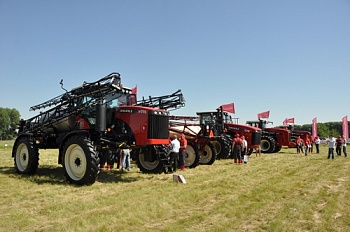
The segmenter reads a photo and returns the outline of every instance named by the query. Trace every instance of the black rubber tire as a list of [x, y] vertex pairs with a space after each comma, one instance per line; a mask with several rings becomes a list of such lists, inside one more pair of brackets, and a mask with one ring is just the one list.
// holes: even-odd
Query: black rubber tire
[[184, 159], [185, 167], [192, 168], [196, 168], [194, 167], [198, 166], [200, 158], [200, 154], [197, 146], [194, 142], [190, 142], [189, 140], [186, 150], [186, 155]]
[[38, 149], [35, 144], [33, 140], [29, 139], [29, 137], [22, 137], [17, 141], [15, 146], [14, 149], [14, 162], [16, 170], [17, 173], [22, 174], [32, 175], [35, 174], [38, 168], [39, 162], [39, 154]]
[[273, 152], [275, 149], [276, 143], [275, 139], [270, 136], [264, 135], [261, 138], [261, 144], [260, 142], [261, 152], [264, 153], [273, 153]]
[[206, 144], [203, 151], [199, 153], [204, 154], [200, 156], [199, 164], [204, 165], [211, 165], [215, 162], [217, 154], [215, 149], [213, 145], [210, 142]]
[[[162, 146], [154, 146], [150, 147], [146, 147], [138, 150], [138, 154], [136, 155], [135, 155], [137, 162], [138, 167], [142, 173], [152, 173], [159, 174], [165, 171], [163, 167], [163, 162], [160, 160], [160, 156], [161, 157], [165, 158], [167, 154], [168, 153], [166, 148]], [[153, 159], [147, 161], [146, 159], [145, 161], [145, 154]], [[162, 151], [163, 155], [159, 153]]]
[[83, 135], [74, 135], [65, 142], [62, 152], [63, 156], [63, 165], [65, 172], [66, 177], [68, 182], [79, 185], [89, 185], [93, 184], [96, 180], [99, 172], [99, 158], [94, 148], [90, 139]]
[[282, 147], [283, 146], [275, 146], [274, 154], [275, 153], [276, 153], [280, 151]]
[[215, 141], [211, 141], [217, 153], [217, 159], [227, 159], [230, 157], [232, 148], [232, 140], [231, 136], [227, 135], [223, 135]]

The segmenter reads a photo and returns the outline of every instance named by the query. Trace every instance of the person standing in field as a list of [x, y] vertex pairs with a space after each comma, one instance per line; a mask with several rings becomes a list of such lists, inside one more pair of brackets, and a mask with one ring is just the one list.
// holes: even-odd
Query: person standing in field
[[180, 142], [177, 137], [177, 135], [173, 135], [173, 137], [170, 143], [170, 155], [169, 163], [170, 165], [168, 169], [168, 172], [171, 173], [175, 172], [178, 164], [177, 162], [179, 157], [180, 143]]
[[337, 156], [341, 156], [341, 152], [342, 144], [343, 144], [342, 137], [341, 138], [340, 134], [336, 140], [336, 152]]
[[342, 144], [343, 152], [344, 156], [347, 157], [347, 142], [345, 136], [344, 135], [342, 136], [343, 140], [343, 146]]
[[105, 171], [107, 159], [108, 157], [108, 153], [107, 151], [103, 151], [102, 153], [101, 151], [100, 158], [100, 169], [101, 171]]
[[315, 141], [316, 153], [319, 154], [319, 150], [320, 142], [321, 141], [319, 137], [317, 135], [315, 138]]
[[248, 144], [246, 138], [245, 140], [245, 136], [243, 136], [241, 137], [242, 141], [242, 155], [241, 155], [243, 158], [243, 160], [245, 164], [248, 162], [248, 154], [247, 156], [248, 148]]
[[239, 163], [238, 164], [242, 163], [242, 156], [241, 158], [242, 146], [243, 146], [242, 143], [243, 143], [241, 138], [240, 138], [238, 133], [237, 133], [234, 138], [232, 144], [232, 151], [234, 162], [235, 164]]
[[258, 156], [258, 154], [260, 158], [261, 156], [261, 149], [260, 145], [255, 145], [254, 148], [256, 156], [257, 158]]
[[332, 136], [334, 135], [330, 135], [328, 139], [327, 138], [328, 150], [328, 159], [330, 159], [331, 155], [333, 160], [334, 158], [334, 148], [336, 143], [336, 139]]
[[301, 137], [299, 135], [296, 140], [297, 152], [298, 155], [300, 152], [303, 152], [303, 148], [302, 150], [303, 145], [303, 141]]
[[310, 138], [309, 151], [309, 153], [313, 153], [313, 147], [315, 140], [315, 139], [312, 135]]
[[185, 166], [184, 161], [186, 156], [187, 140], [188, 139], [186, 139], [184, 134], [181, 134], [180, 140], [180, 144], [179, 159], [179, 166], [181, 170], [185, 170]]
[[306, 135], [305, 142], [304, 140], [305, 150], [305, 156], [309, 155], [308, 154], [309, 148], [311, 142], [309, 136], [310, 135]]
[[129, 171], [130, 171], [130, 147], [128, 145], [124, 145], [121, 150], [122, 164], [122, 166], [121, 170], [124, 171], [125, 169]]

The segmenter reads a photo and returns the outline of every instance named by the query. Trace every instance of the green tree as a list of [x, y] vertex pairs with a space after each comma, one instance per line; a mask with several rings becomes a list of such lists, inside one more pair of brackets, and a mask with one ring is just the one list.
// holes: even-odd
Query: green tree
[[20, 121], [20, 114], [18, 110], [14, 108], [13, 109], [9, 109], [8, 111], [10, 120], [10, 124], [11, 128], [15, 128], [19, 125]]
[[19, 125], [20, 119], [20, 115], [19, 111], [15, 109], [3, 108], [0, 107], [0, 139], [2, 140], [6, 140], [11, 139], [15, 137], [14, 129]]
[[318, 135], [321, 137], [328, 137], [330, 134], [331, 133], [329, 129], [326, 125], [327, 124], [322, 123], [318, 123], [317, 126]]
[[[320, 137], [327, 137], [332, 134], [334, 136], [342, 135], [342, 122], [327, 122], [325, 123], [317, 123], [317, 132]], [[300, 130], [312, 132], [312, 125], [310, 124], [305, 124], [303, 125], [295, 125], [295, 129]]]

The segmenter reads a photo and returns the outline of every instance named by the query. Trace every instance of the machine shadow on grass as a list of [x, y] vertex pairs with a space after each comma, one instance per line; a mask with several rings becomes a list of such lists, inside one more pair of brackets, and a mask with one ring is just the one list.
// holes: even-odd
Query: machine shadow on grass
[[139, 178], [131, 177], [128, 173], [124, 173], [120, 171], [106, 171], [104, 172], [100, 172], [97, 179], [97, 182], [106, 183], [119, 183], [117, 182], [128, 183], [135, 182], [140, 180]]
[[[14, 167], [0, 167], [0, 173], [9, 176], [10, 179], [21, 180], [19, 179], [30, 181], [39, 185], [45, 184], [58, 185], [66, 185], [70, 183], [66, 179], [64, 175], [64, 171], [63, 167], [52, 166], [48, 165], [44, 165], [39, 167], [35, 175], [26, 175], [17, 173]], [[107, 183], [116, 183], [120, 182], [129, 183], [134, 182], [139, 180], [138, 178], [132, 177], [127, 173], [123, 173], [120, 171], [111, 171], [107, 172], [99, 172], [96, 182]], [[70, 185], [79, 187], [81, 186], [72, 184]]]

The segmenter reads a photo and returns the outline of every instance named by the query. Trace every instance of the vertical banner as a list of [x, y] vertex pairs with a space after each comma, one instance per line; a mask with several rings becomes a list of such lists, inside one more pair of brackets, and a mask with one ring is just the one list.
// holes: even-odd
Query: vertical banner
[[342, 131], [344, 136], [346, 140], [347, 142], [348, 140], [349, 135], [348, 130], [348, 120], [347, 116], [346, 116], [342, 118]]
[[312, 119], [312, 136], [315, 138], [317, 135], [317, 118], [316, 117]]

